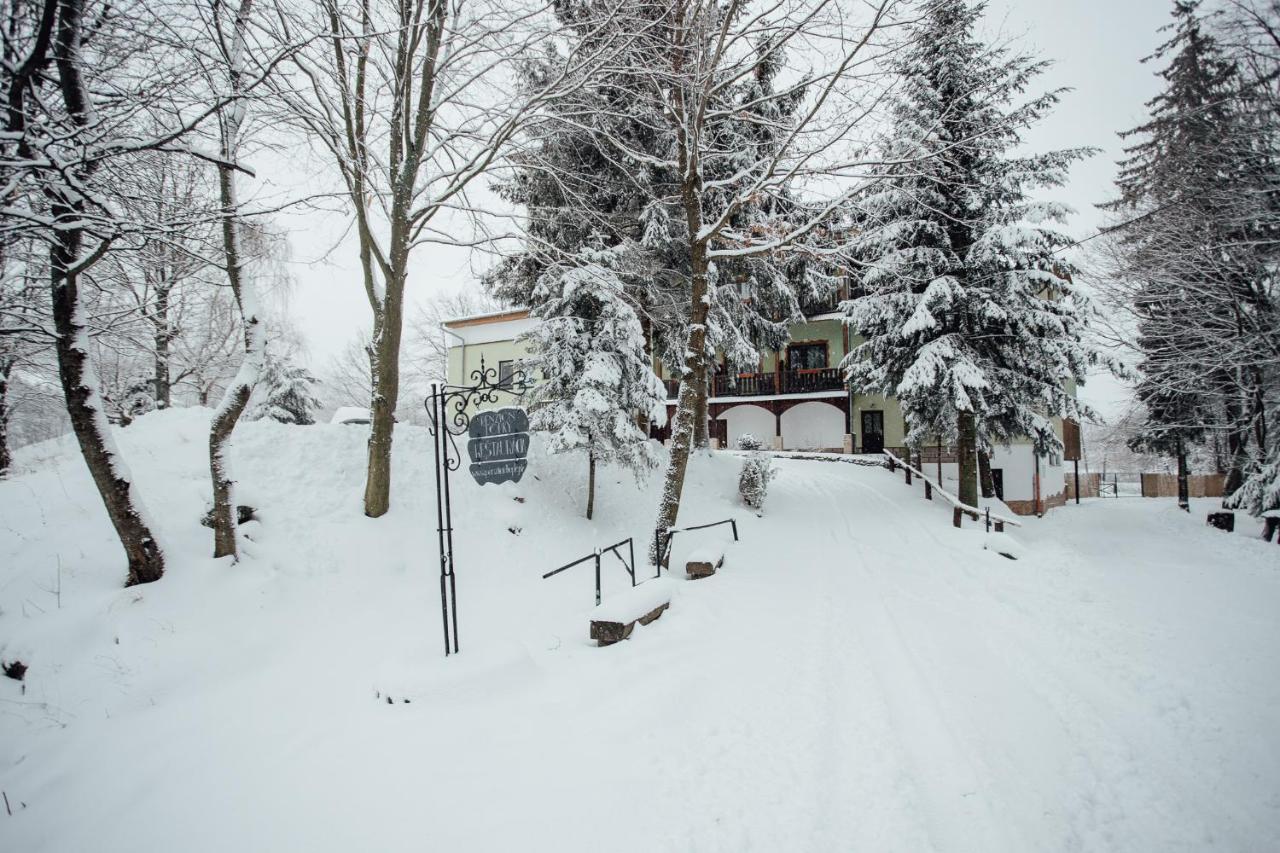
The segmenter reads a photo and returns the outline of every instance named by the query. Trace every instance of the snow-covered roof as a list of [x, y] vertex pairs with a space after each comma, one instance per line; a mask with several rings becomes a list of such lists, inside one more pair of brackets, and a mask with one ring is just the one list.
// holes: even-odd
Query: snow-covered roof
[[449, 339], [447, 345], [452, 347], [460, 343], [465, 346], [513, 340], [537, 325], [539, 320], [530, 316], [529, 308], [513, 308], [444, 321], [441, 325]]
[[451, 328], [497, 322], [508, 320], [524, 319], [529, 315], [529, 308], [516, 307], [443, 320], [442, 325]]

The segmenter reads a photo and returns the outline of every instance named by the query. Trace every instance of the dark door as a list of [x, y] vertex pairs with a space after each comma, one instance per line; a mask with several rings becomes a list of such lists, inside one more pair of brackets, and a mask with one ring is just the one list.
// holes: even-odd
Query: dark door
[[727, 434], [727, 421], [720, 418], [715, 418], [710, 421], [711, 427], [709, 437], [717, 438], [720, 448], [727, 448], [728, 443]]
[[993, 489], [997, 498], [1003, 501], [1003, 470], [999, 468], [992, 468], [990, 472], [991, 476]]
[[863, 411], [861, 415], [862, 449], [864, 453], [882, 453], [884, 448], [884, 428], [883, 411]]

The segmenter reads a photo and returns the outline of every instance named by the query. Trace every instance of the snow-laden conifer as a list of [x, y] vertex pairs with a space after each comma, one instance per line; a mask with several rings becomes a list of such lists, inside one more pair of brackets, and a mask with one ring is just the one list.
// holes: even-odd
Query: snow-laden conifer
[[639, 476], [657, 463], [655, 449], [639, 425], [641, 418], [660, 417], [664, 391], [646, 353], [644, 332], [635, 311], [624, 299], [624, 284], [617, 271], [627, 265], [630, 245], [616, 248], [585, 248], [568, 263], [549, 266], [537, 280], [534, 314], [542, 321], [526, 338], [535, 354], [526, 364], [526, 373], [537, 380], [532, 392], [531, 428], [546, 433], [548, 452], [583, 451], [588, 459], [586, 518], [593, 517], [596, 465], [613, 464], [629, 469]]
[[[1106, 206], [1117, 214], [1109, 295], [1132, 330], [1142, 378], [1135, 391], [1146, 418], [1131, 439], [1132, 447], [1176, 455], [1184, 472], [1186, 455], [1202, 442], [1221, 449], [1219, 465], [1226, 474], [1225, 503], [1265, 511], [1267, 495], [1275, 495], [1276, 445], [1269, 437], [1280, 407], [1280, 313], [1274, 274], [1280, 260], [1280, 162], [1271, 70], [1258, 77], [1257, 57], [1247, 51], [1248, 28], [1226, 30], [1236, 44], [1226, 48], [1198, 0], [1177, 0], [1166, 39], [1148, 59], [1166, 63], [1158, 72], [1164, 89], [1148, 103], [1149, 119], [1123, 136], [1130, 139], [1117, 181], [1118, 198]], [[1248, 493], [1237, 502], [1231, 497], [1248, 477]], [[1240, 60], [1255, 77], [1242, 74]]]
[[294, 362], [291, 358], [273, 353], [269, 348], [265, 354], [264, 364], [246, 416], [250, 420], [270, 419], [282, 423], [302, 425], [315, 424], [314, 412], [324, 405], [314, 391], [320, 382], [307, 368]]
[[1019, 98], [1046, 63], [987, 45], [974, 34], [985, 3], [945, 0], [929, 5], [908, 47], [895, 60], [901, 81], [880, 146], [886, 166], [880, 186], [865, 198], [858, 215], [859, 234], [853, 248], [861, 290], [844, 306], [848, 322], [862, 339], [842, 363], [857, 391], [897, 396], [909, 428], [905, 443], [915, 448], [938, 437], [959, 445], [961, 500], [976, 505], [977, 451], [1016, 436], [1030, 436], [1038, 453], [1060, 448], [1051, 417], [1078, 415], [1070, 383], [1082, 380], [1091, 356], [1081, 342], [1087, 301], [1071, 280], [1072, 268], [1057, 253], [1071, 241], [1056, 228], [1067, 212], [1062, 206], [1034, 200], [1035, 190], [1060, 186], [1071, 163], [1089, 153], [1078, 149], [1036, 154], [1019, 154], [1022, 131], [1054, 107], [1060, 93], [1055, 90], [1021, 103]]

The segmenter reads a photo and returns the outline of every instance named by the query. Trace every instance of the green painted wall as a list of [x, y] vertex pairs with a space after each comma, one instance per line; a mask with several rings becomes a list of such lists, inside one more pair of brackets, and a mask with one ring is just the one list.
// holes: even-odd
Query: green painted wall
[[448, 350], [448, 381], [452, 384], [470, 384], [474, 381], [470, 373], [480, 367], [482, 356], [486, 368], [492, 368], [496, 370], [500, 361], [521, 359], [529, 354], [529, 348], [524, 344], [509, 340], [452, 347]]
[[[509, 340], [449, 347], [447, 355], [448, 359], [447, 369], [448, 383], [455, 385], [470, 385], [475, 383], [475, 378], [470, 374], [480, 368], [482, 357], [486, 369], [497, 370], [500, 362], [506, 360], [518, 360], [529, 355], [529, 348], [524, 344]], [[516, 403], [515, 398], [509, 395], [503, 395], [504, 398], [482, 408], [499, 408]], [[472, 412], [480, 407], [469, 407]]]
[[[482, 354], [487, 367], [496, 368], [501, 360], [517, 360], [530, 354], [527, 345], [508, 340], [486, 343], [451, 347], [448, 352], [448, 374], [450, 384], [471, 384], [470, 371], [478, 369]], [[866, 411], [882, 411], [884, 415], [885, 447], [902, 447], [905, 439], [905, 426], [897, 400], [879, 395], [855, 393], [853, 399], [852, 427], [861, 448], [861, 412]], [[837, 367], [846, 354], [842, 322], [832, 319], [793, 324], [790, 329], [793, 342], [827, 341], [828, 346], [828, 365]], [[763, 372], [775, 371], [777, 354], [767, 351], [763, 356]], [[1055, 417], [1053, 421], [1056, 434], [1062, 438], [1062, 419]], [[861, 337], [853, 335], [850, 342], [850, 351], [861, 342]], [[655, 363], [655, 368], [661, 378], [669, 378], [668, 373]], [[1014, 444], [1029, 444], [1029, 439], [1016, 440]], [[1069, 388], [1074, 395], [1075, 386], [1072, 382]]]

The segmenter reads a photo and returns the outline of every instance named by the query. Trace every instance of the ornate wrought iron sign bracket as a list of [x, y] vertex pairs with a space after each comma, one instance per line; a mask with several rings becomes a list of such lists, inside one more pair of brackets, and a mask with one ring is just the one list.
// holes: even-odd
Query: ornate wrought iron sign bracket
[[512, 409], [472, 414], [474, 408], [518, 397], [529, 389], [523, 371], [517, 370], [502, 378], [497, 369], [486, 367], [482, 355], [479, 368], [470, 372], [471, 385], [433, 384], [425, 404], [429, 417], [429, 431], [433, 439], [439, 550], [440, 588], [445, 655], [458, 652], [457, 602], [451, 504], [450, 474], [460, 467], [462, 458], [456, 440], [458, 436], [471, 435], [468, 445], [472, 474], [479, 483], [519, 480], [523, 473], [528, 445], [528, 420], [522, 410]]

